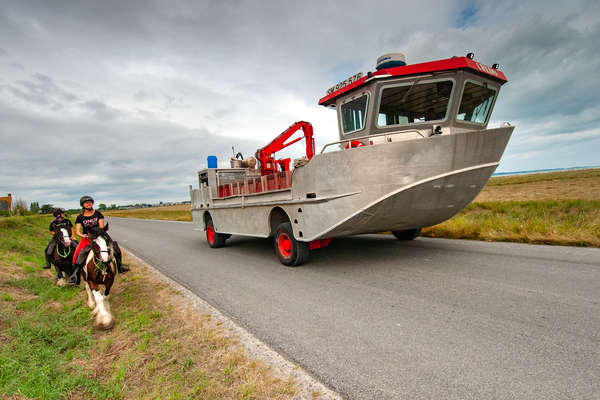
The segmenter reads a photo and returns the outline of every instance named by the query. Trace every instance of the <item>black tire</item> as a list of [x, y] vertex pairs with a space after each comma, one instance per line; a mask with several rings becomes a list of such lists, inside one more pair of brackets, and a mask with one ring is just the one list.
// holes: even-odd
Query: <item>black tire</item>
[[212, 248], [217, 248], [222, 247], [225, 243], [226, 239], [226, 235], [222, 234], [216, 232], [211, 218], [209, 217], [206, 223], [206, 237], [208, 245]]
[[420, 235], [421, 229], [419, 228], [417, 229], [413, 229], [396, 231], [392, 231], [392, 233], [397, 239], [402, 241], [413, 240]]
[[308, 243], [297, 241], [294, 237], [292, 228], [289, 222], [282, 223], [276, 228], [274, 236], [274, 243], [275, 251], [281, 263], [287, 266], [293, 267], [298, 266], [304, 263], [308, 260], [310, 253]]

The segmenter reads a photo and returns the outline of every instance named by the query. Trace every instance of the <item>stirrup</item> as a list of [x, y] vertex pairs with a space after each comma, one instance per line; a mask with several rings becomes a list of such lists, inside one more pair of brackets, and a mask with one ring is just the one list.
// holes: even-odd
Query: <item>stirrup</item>
[[80, 280], [81, 272], [82, 267], [76, 265], [72, 274], [69, 278], [68, 282], [71, 284], [79, 285], [80, 284]]

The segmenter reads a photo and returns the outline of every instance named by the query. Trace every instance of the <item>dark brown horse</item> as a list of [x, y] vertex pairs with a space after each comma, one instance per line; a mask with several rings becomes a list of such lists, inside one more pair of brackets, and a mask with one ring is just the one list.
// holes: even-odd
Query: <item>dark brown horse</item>
[[70, 239], [68, 230], [65, 228], [59, 228], [54, 234], [54, 247], [50, 256], [49, 255], [49, 260], [55, 267], [57, 275], [56, 282], [57, 287], [66, 285], [66, 278], [73, 274], [74, 267], [72, 261], [72, 253], [76, 246], [76, 242]]
[[[93, 309], [92, 314], [95, 318], [94, 327], [98, 329], [111, 329], [114, 323], [114, 318], [110, 311], [110, 307], [108, 299], [110, 291], [117, 273], [117, 260], [115, 257], [115, 247], [112, 240], [106, 231], [100, 228], [92, 228], [89, 233], [92, 238], [90, 251], [82, 271], [82, 275], [88, 296], [88, 306]], [[104, 285], [104, 291], [103, 294], [99, 288]]]

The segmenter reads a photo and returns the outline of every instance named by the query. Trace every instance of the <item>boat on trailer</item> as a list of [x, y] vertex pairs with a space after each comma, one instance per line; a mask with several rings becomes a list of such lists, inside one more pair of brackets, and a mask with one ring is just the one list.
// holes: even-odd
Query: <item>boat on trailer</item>
[[[312, 125], [303, 121], [297, 122], [247, 160], [231, 159], [231, 168], [220, 168], [209, 158], [209, 168], [199, 171], [199, 189], [190, 188], [192, 218], [196, 229], [205, 231], [208, 244], [214, 248], [222, 247], [232, 234], [273, 239], [276, 254], [284, 265], [295, 266], [307, 262], [311, 250], [326, 246], [334, 237], [390, 231], [400, 240], [414, 240], [422, 228], [443, 222], [458, 213], [477, 196], [497, 167], [514, 128], [506, 122], [499, 127], [488, 129], [488, 123], [501, 87], [507, 80], [496, 64], [490, 67], [475, 61], [471, 52], [467, 56], [409, 65], [401, 53], [391, 53], [378, 58], [376, 71], [357, 74], [330, 88], [318, 104], [336, 110], [338, 118], [339, 140], [325, 145], [319, 153], [315, 152]], [[274, 153], [304, 138], [306, 142], [306, 156], [293, 162], [288, 158], [276, 159]], [[304, 135], [291, 139], [300, 130]]]

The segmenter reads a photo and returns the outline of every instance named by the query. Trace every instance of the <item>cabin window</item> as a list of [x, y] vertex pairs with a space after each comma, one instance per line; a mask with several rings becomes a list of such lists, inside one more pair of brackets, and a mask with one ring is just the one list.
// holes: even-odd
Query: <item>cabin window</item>
[[368, 100], [368, 95], [366, 94], [342, 104], [341, 109], [341, 114], [342, 126], [344, 134], [351, 133], [363, 129], [365, 125], [366, 111]]
[[382, 88], [377, 123], [378, 127], [383, 127], [445, 120], [450, 102], [450, 97], [455, 83], [451, 80], [444, 80], [442, 81], [426, 81], [420, 82], [418, 81]]
[[475, 123], [485, 123], [493, 105], [496, 92], [496, 90], [484, 86], [478, 83], [467, 81], [465, 84], [461, 101], [457, 116], [457, 120]]

